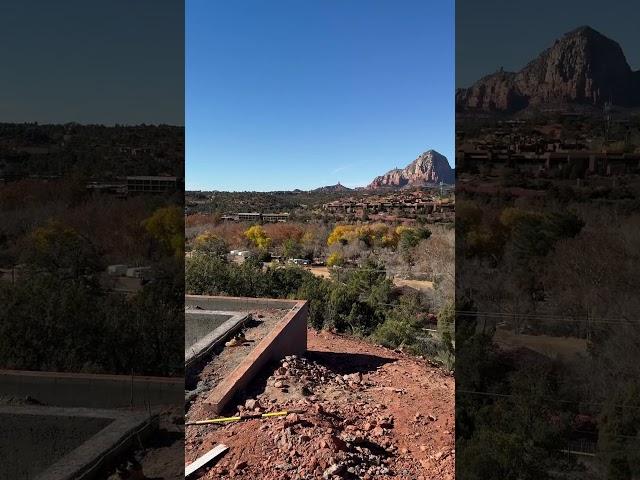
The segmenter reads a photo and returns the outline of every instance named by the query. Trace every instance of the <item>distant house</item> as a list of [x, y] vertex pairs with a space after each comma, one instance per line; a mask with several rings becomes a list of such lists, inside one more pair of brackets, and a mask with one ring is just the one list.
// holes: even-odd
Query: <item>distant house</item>
[[126, 276], [130, 278], [137, 278], [146, 280], [151, 278], [152, 273], [152, 269], [149, 267], [129, 267], [126, 271]]
[[179, 180], [177, 177], [163, 176], [128, 176], [126, 180], [128, 194], [158, 194], [169, 193], [177, 191], [179, 186]]
[[125, 183], [107, 182], [89, 182], [86, 187], [89, 192], [99, 193], [106, 194], [110, 194], [122, 197], [122, 196], [126, 196], [127, 191], [127, 187]]
[[264, 222], [285, 222], [287, 221], [289, 217], [289, 213], [266, 213], [261, 215]]
[[107, 267], [107, 271], [108, 275], [113, 276], [126, 276], [128, 268], [128, 266], [123, 264], [118, 264], [114, 265], [110, 265]]
[[261, 214], [257, 212], [251, 212], [249, 213], [239, 213], [238, 212], [237, 217], [239, 221], [255, 221], [259, 222], [261, 219]]
[[[286, 222], [289, 218], [289, 213], [265, 213], [251, 212], [249, 213], [239, 213], [234, 216], [238, 221], [263, 222]], [[228, 216], [229, 220], [234, 217]]]

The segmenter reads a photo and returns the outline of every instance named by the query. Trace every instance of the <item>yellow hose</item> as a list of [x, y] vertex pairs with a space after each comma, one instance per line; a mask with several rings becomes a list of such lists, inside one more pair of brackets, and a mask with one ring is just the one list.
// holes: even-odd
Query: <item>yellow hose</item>
[[285, 416], [291, 413], [303, 413], [299, 410], [291, 410], [289, 411], [281, 411], [277, 412], [265, 413], [257, 415], [239, 416], [227, 417], [223, 417], [212, 419], [208, 419], [190, 422], [185, 423], [185, 425], [202, 425], [209, 424], [224, 423], [243, 420], [253, 418], [267, 418], [272, 417]]

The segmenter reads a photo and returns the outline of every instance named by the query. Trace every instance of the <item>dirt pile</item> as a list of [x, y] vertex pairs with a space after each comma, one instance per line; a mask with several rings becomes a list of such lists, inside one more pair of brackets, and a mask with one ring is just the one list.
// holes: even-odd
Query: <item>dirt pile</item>
[[323, 332], [317, 333], [309, 331], [309, 353], [304, 357], [291, 356], [274, 366], [231, 413], [258, 413], [292, 410], [299, 411], [280, 418], [255, 419], [219, 426], [188, 426], [186, 434], [186, 462], [190, 463], [220, 442], [229, 446], [228, 454], [204, 474], [203, 478], [321, 479], [454, 479], [454, 383], [453, 378], [430, 366], [424, 361], [350, 338]]

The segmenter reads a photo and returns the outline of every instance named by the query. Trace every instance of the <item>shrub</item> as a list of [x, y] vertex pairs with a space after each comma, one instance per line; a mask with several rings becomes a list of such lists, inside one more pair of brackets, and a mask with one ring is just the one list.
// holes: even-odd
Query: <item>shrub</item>
[[194, 244], [193, 251], [219, 256], [223, 256], [227, 254], [229, 250], [227, 244], [224, 239], [221, 238], [210, 231], [205, 231], [194, 239]]
[[340, 266], [344, 264], [344, 258], [342, 254], [338, 252], [332, 252], [334, 253], [330, 254], [326, 262], [328, 267]]

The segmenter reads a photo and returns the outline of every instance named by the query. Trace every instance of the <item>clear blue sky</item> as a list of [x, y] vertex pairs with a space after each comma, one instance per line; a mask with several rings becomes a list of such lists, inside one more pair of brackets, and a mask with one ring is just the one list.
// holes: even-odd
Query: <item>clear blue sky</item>
[[259, 190], [308, 189], [340, 182], [349, 186], [361, 186], [395, 166], [404, 167], [422, 152], [432, 148], [447, 156], [453, 166], [454, 136], [454, 0], [236, 0], [232, 1], [190, 0], [186, 1], [186, 183], [188, 189]]
[[2, 74], [0, 78], [0, 121], [7, 122], [138, 124], [143, 123], [184, 125], [184, 2], [173, 0], [118, 0], [98, 1], [76, 0], [20, 0], [0, 4], [0, 43], [2, 47]]

